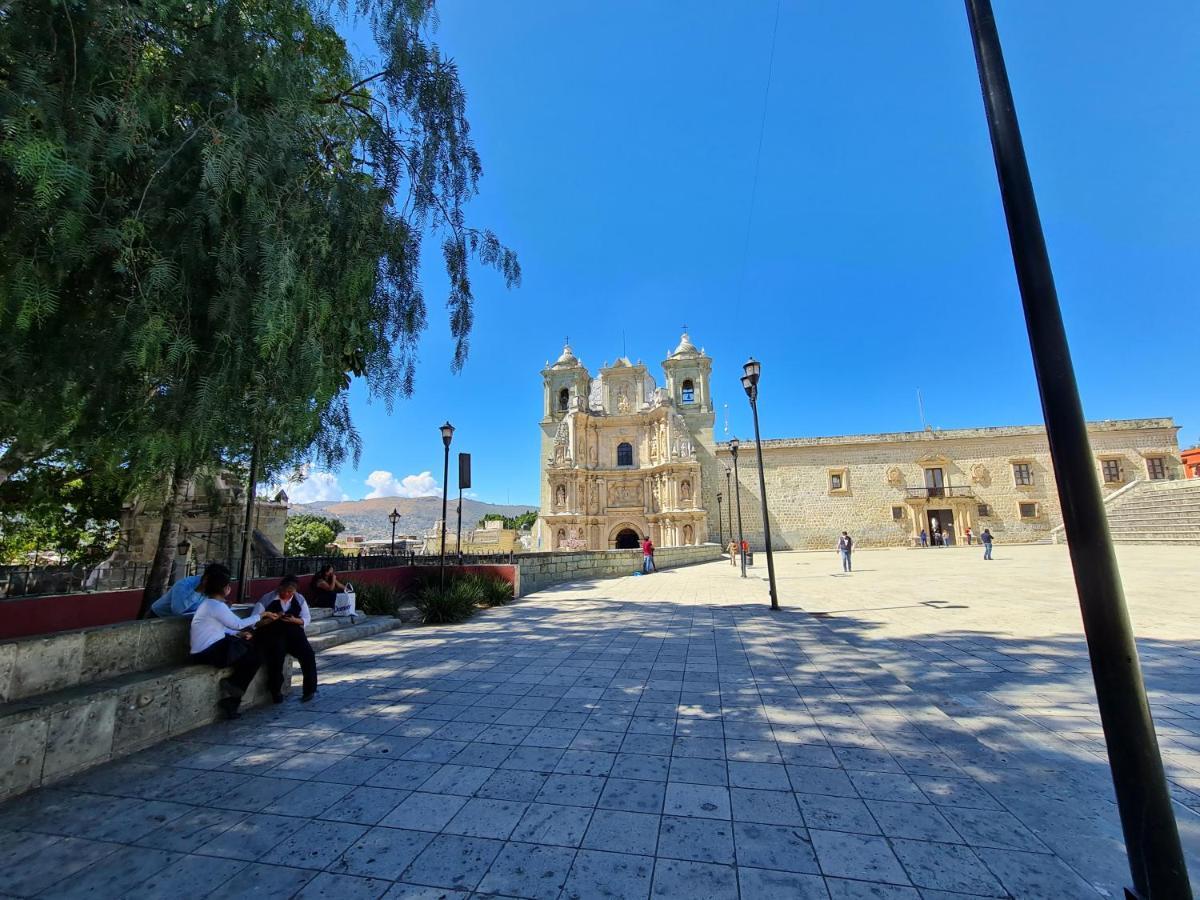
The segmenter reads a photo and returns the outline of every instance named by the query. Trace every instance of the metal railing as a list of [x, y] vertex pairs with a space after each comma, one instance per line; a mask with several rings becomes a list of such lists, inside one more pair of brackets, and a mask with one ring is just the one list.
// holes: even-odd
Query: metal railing
[[970, 498], [975, 496], [973, 489], [969, 487], [951, 486], [928, 486], [915, 488], [906, 488], [907, 496], [915, 498], [926, 498], [930, 499], [951, 497]]
[[0, 598], [7, 598], [74, 593], [89, 591], [106, 591], [141, 588], [145, 585], [150, 568], [149, 563], [113, 564], [103, 562], [95, 566], [73, 565], [57, 565], [36, 566], [8, 565], [0, 566]]

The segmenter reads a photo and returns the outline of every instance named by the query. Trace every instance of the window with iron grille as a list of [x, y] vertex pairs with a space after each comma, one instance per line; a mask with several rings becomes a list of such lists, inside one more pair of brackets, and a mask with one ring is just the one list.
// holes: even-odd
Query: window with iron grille
[[831, 490], [841, 490], [843, 486], [843, 478], [841, 474], [834, 473], [830, 475], [830, 486]]
[[1021, 518], [1025, 519], [1037, 517], [1037, 503], [1029, 502], [1024, 502], [1019, 504]]
[[1152, 457], [1146, 459], [1148, 473], [1150, 480], [1162, 480], [1166, 478], [1166, 473], [1165, 460], [1160, 457]]
[[904, 507], [900, 506], [892, 506], [892, 515], [894, 520], [900, 520], [904, 519]]
[[1120, 462], [1114, 459], [1106, 459], [1101, 461], [1103, 478], [1105, 483], [1117, 483], [1121, 481]]
[[1033, 485], [1033, 477], [1031, 465], [1027, 463], [1013, 463], [1014, 482], [1017, 486], [1029, 486]]
[[978, 516], [983, 517], [990, 517], [990, 508], [988, 504], [979, 504], [977, 507], [977, 512]]
[[633, 449], [631, 444], [627, 442], [621, 442], [617, 448], [617, 466], [633, 466]]

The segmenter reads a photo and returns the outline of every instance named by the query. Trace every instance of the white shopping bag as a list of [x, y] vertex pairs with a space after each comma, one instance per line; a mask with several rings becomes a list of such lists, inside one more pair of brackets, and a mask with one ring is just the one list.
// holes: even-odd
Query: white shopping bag
[[356, 603], [354, 590], [352, 585], [347, 584], [345, 592], [338, 592], [335, 597], [335, 605], [333, 615], [336, 617], [349, 617], [353, 619], [356, 615]]

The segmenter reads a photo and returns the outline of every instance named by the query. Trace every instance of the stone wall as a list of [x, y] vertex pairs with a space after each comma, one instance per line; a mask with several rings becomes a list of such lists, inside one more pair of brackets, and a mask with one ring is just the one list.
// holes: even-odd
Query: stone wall
[[[773, 543], [777, 549], [816, 549], [833, 547], [840, 532], [847, 529], [861, 546], [908, 546], [923, 527], [928, 530], [931, 510], [951, 510], [958, 543], [967, 524], [977, 536], [986, 526], [1001, 544], [1046, 540], [1062, 519], [1046, 435], [1042, 426], [1001, 427], [764, 441], [763, 456]], [[1148, 474], [1148, 458], [1164, 459], [1167, 479], [1182, 477], [1175, 423], [1169, 418], [1089, 423], [1089, 434], [1098, 477], [1106, 494]], [[758, 550], [763, 544], [757, 458], [753, 442], [743, 442], [738, 459], [741, 516], [745, 538]], [[942, 468], [948, 489], [944, 498], [924, 497], [925, 468]], [[1119, 481], [1103, 482], [1102, 460], [1116, 460], [1120, 470]], [[1029, 465], [1033, 485], [1017, 485], [1014, 464]], [[718, 461], [733, 464], [726, 443], [718, 447]], [[1036, 503], [1036, 515], [1021, 515], [1021, 503]], [[729, 540], [729, 508], [723, 508], [725, 540]], [[840, 474], [843, 487], [834, 490], [830, 476]], [[737, 529], [737, 508], [733, 508], [733, 528]]]
[[[552, 552], [518, 554], [513, 558], [520, 571], [519, 594], [524, 595], [550, 585], [585, 579], [616, 577], [630, 574], [641, 569], [642, 555], [641, 550], [604, 550], [600, 551]], [[656, 548], [655, 559], [658, 569], [666, 569], [720, 559], [721, 549], [715, 544], [704, 544], [699, 546]]]

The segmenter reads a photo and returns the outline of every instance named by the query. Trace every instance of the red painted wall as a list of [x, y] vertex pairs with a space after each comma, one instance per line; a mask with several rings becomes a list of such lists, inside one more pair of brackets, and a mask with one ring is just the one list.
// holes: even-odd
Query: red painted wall
[[[112, 624], [136, 618], [143, 592], [139, 590], [118, 591], [30, 597], [0, 600], [0, 640], [11, 639]], [[354, 585], [375, 584], [390, 584], [402, 590], [406, 589], [422, 574], [436, 573], [436, 568], [429, 566], [405, 566], [370, 570], [339, 572], [337, 577]], [[490, 575], [512, 584], [516, 583], [516, 565], [473, 565], [447, 568], [451, 571]], [[252, 602], [274, 588], [279, 578], [251, 580], [248, 602]], [[305, 593], [313, 576], [300, 576], [300, 592]]]

